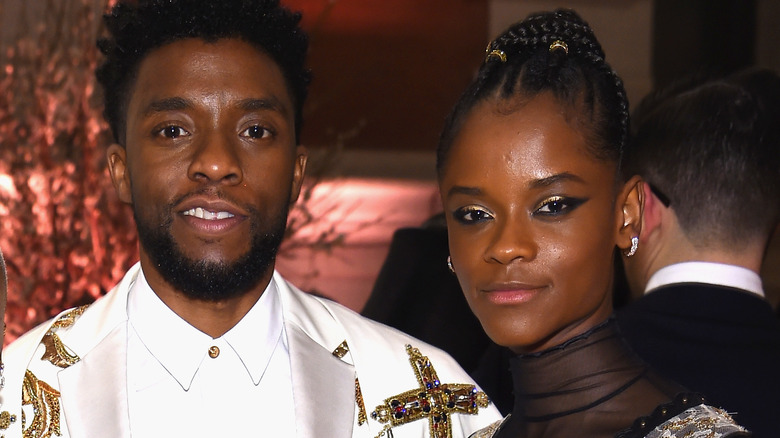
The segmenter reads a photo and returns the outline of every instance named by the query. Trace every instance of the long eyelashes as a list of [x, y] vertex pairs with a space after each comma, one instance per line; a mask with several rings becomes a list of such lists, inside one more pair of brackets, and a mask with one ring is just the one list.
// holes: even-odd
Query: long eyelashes
[[459, 222], [465, 224], [469, 224], [481, 222], [487, 220], [492, 219], [491, 213], [482, 207], [471, 205], [459, 208], [453, 213], [454, 218]]
[[587, 199], [581, 198], [575, 198], [560, 196], [552, 196], [540, 202], [535, 208], [533, 212], [535, 215], [548, 216], [558, 216], [566, 214], [575, 209], [587, 201]]
[[[559, 217], [569, 213], [587, 201], [587, 198], [575, 198], [556, 195], [548, 197], [537, 204], [530, 213], [535, 216], [548, 217]], [[457, 209], [453, 212], [453, 216], [456, 221], [465, 225], [475, 224], [494, 219], [493, 213], [484, 207], [477, 205], [468, 205]]]

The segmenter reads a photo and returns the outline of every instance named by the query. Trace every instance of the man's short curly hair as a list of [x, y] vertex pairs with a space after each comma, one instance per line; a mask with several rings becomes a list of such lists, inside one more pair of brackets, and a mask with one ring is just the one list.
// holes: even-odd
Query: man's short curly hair
[[236, 38], [246, 41], [271, 57], [279, 66], [284, 76], [295, 107], [295, 120], [296, 142], [299, 137], [302, 120], [302, 107], [305, 100], [311, 72], [304, 66], [309, 38], [299, 26], [301, 15], [280, 6], [278, 0], [121, 0], [103, 16], [109, 36], [98, 41], [98, 46], [105, 57], [104, 63], [97, 69], [96, 76], [104, 91], [104, 114], [113, 132], [115, 141], [124, 145], [126, 124], [126, 111], [132, 88], [142, 61], [151, 50], [180, 39], [195, 38], [212, 41], [224, 38]]

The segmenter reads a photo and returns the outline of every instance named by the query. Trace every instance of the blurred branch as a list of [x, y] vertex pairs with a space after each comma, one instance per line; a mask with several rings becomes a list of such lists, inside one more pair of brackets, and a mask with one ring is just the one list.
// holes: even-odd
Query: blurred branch
[[[9, 268], [8, 342], [34, 325], [68, 307], [90, 302], [113, 286], [137, 257], [135, 234], [131, 212], [117, 200], [106, 171], [103, 147], [111, 140], [95, 94], [94, 70], [99, 56], [95, 45], [100, 13], [93, 0], [61, 1], [48, 0], [39, 3], [22, 1], [18, 6], [19, 19], [14, 40], [4, 48], [0, 78], [0, 240]], [[4, 13], [10, 9], [5, 1], [1, 6]], [[35, 13], [42, 7], [47, 13]], [[33, 16], [36, 22], [26, 22]]]

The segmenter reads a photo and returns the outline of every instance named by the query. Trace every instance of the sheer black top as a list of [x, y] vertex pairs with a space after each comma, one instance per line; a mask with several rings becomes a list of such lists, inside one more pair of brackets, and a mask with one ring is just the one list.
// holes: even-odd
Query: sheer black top
[[[519, 355], [511, 360], [511, 371], [513, 376], [515, 401], [513, 410], [493, 436], [501, 438], [532, 438], [573, 436], [602, 437], [642, 437], [658, 425], [704, 401], [700, 396], [686, 392], [683, 388], [656, 375], [631, 350], [621, 336], [614, 320], [610, 319], [597, 327], [560, 345], [539, 353]], [[731, 421], [726, 414], [725, 419]]]

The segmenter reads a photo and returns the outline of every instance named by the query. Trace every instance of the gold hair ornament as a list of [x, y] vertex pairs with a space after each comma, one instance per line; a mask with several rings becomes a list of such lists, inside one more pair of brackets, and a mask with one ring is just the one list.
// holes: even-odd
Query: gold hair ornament
[[486, 48], [486, 53], [485, 62], [491, 61], [491, 58], [495, 57], [504, 63], [508, 60], [504, 51], [499, 49], [492, 49], [493, 42], [490, 42]]
[[550, 44], [549, 48], [549, 52], [552, 53], [557, 50], [561, 49], [566, 53], [564, 54], [568, 54], [568, 45], [564, 42], [560, 40], [555, 40], [554, 42]]

